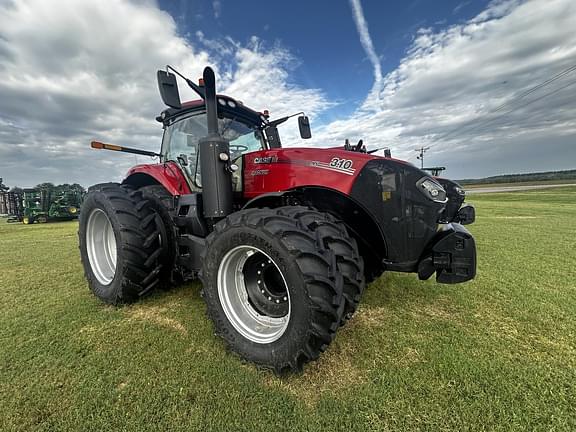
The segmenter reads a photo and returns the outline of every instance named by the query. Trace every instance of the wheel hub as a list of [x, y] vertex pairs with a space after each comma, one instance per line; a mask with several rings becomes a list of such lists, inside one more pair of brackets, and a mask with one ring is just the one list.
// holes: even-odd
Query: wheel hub
[[246, 260], [243, 270], [244, 280], [249, 300], [254, 308], [259, 312], [268, 316], [278, 318], [286, 315], [288, 311], [288, 294], [284, 283], [280, 274], [272, 261], [261, 254], [255, 254]]
[[229, 321], [238, 332], [248, 339], [256, 343], [270, 343], [280, 338], [287, 328], [290, 315], [290, 298], [285, 279], [278, 266], [269, 255], [256, 247], [244, 245], [234, 248], [226, 253], [220, 264], [217, 277], [219, 298], [223, 309]]
[[86, 232], [86, 249], [92, 272], [98, 281], [103, 285], [107, 285], [111, 283], [115, 275], [117, 259], [117, 248], [115, 235], [109, 219], [103, 210], [96, 208], [91, 213], [88, 220]]

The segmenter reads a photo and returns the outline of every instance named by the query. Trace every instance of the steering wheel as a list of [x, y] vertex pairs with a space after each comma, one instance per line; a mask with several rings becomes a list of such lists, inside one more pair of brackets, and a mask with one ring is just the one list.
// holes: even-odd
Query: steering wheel
[[246, 147], [248, 146], [236, 144], [231, 144], [229, 147], [231, 152], [237, 153], [241, 153], [246, 151], [250, 148]]

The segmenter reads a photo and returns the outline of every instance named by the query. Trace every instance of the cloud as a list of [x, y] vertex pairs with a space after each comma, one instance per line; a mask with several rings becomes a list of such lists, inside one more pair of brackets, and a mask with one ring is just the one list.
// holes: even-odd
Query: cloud
[[253, 37], [249, 44], [244, 47], [238, 45], [235, 50], [234, 69], [223, 75], [224, 79], [222, 83], [226, 92], [241, 100], [249, 101], [250, 106], [256, 109], [262, 109], [269, 108], [275, 117], [304, 110], [312, 117], [333, 105], [320, 90], [302, 88], [290, 83], [289, 73], [298, 66], [298, 62], [288, 51], [277, 45], [269, 49], [264, 48], [261, 42], [258, 38]]
[[369, 32], [368, 25], [365, 19], [362, 7], [360, 0], [350, 0], [350, 4], [352, 9], [354, 22], [360, 37], [360, 41], [363, 48], [374, 69], [374, 75], [375, 85], [379, 85], [382, 80], [382, 72], [379, 58], [375, 51], [371, 37]]
[[219, 0], [213, 0], [212, 5], [213, 5], [214, 17], [217, 19], [219, 19], [221, 14], [222, 8], [221, 1]]
[[[182, 37], [173, 18], [150, 1], [109, 0], [55, 1], [30, 0], [26, 2], [0, 1], [0, 173], [9, 185], [31, 186], [42, 181], [92, 183], [119, 180], [135, 162], [148, 162], [147, 158], [89, 150], [88, 143], [94, 139], [157, 151], [163, 131], [154, 118], [163, 108], [157, 92], [154, 71], [169, 63], [196, 78], [207, 63], [216, 69], [221, 91], [239, 98], [255, 109], [269, 109], [275, 117], [303, 110], [312, 117], [313, 137], [306, 145], [333, 146], [363, 138], [370, 148], [391, 146], [396, 157], [414, 158], [416, 146], [431, 145], [426, 163], [447, 165], [450, 177], [469, 177], [516, 171], [572, 168], [576, 157], [576, 107], [573, 102], [576, 95], [576, 73], [571, 73], [517, 101], [512, 108], [492, 113], [498, 106], [576, 63], [576, 34], [572, 29], [576, 14], [576, 3], [570, 0], [497, 1], [466, 22], [439, 30], [419, 29], [397, 68], [383, 76], [359, 1], [350, 1], [363, 48], [374, 70], [374, 87], [354, 114], [323, 125], [315, 121], [324, 110], [335, 105], [321, 90], [296, 86], [289, 77], [300, 61], [280, 44], [271, 44], [254, 37], [244, 44], [227, 37], [208, 39], [199, 31], [193, 40]], [[281, 129], [285, 145], [300, 145], [293, 124]], [[195, 97], [181, 85], [183, 99]]]
[[[317, 141], [343, 142], [344, 138], [363, 138], [372, 148], [387, 145], [393, 148], [397, 156], [414, 159], [416, 146], [433, 145], [426, 158], [431, 163], [449, 166], [449, 174], [461, 177], [474, 175], [479, 176], [514, 170], [573, 168], [576, 155], [574, 144], [576, 108], [573, 103], [576, 92], [576, 72], [571, 73], [516, 102], [506, 109], [492, 115], [491, 111], [525, 91], [576, 63], [576, 34], [573, 30], [576, 14], [576, 3], [570, 0], [534, 0], [525, 2], [515, 1], [499, 1], [491, 3], [486, 10], [468, 21], [436, 32], [429, 29], [420, 29], [399, 66], [383, 78], [378, 98], [367, 97], [358, 110], [349, 117], [324, 126], [315, 133]], [[557, 150], [560, 142], [564, 142], [565, 158], [535, 156], [532, 150], [538, 143], [544, 149], [552, 139], [556, 143], [550, 150]], [[495, 164], [493, 154], [509, 154], [512, 147], [517, 154], [507, 169], [504, 163]], [[530, 142], [533, 147], [522, 150], [524, 142]]]
[[453, 9], [452, 13], [454, 14], [457, 14], [464, 8], [470, 4], [470, 1], [464, 1], [460, 3]]
[[[30, 186], [42, 181], [63, 182], [75, 181], [85, 185], [121, 179], [128, 168], [138, 162], [147, 163], [150, 159], [131, 155], [90, 150], [87, 145], [93, 139], [152, 150], [159, 149], [162, 130], [154, 118], [164, 108], [159, 98], [155, 76], [155, 70], [171, 64], [194, 78], [200, 76], [205, 65], [212, 65], [220, 76], [219, 89], [250, 101], [255, 108], [267, 108], [278, 114], [294, 111], [291, 107], [302, 106], [314, 114], [330, 104], [318, 89], [304, 89], [289, 83], [288, 72], [299, 64], [286, 50], [277, 45], [268, 47], [255, 37], [245, 46], [228, 38], [209, 40], [199, 33], [194, 43], [180, 36], [174, 19], [151, 2], [85, 0], [81, 2], [70, 0], [45, 1], [31, 0], [26, 2], [0, 2], [0, 173], [10, 185]], [[192, 92], [181, 87], [183, 99], [197, 98]]]

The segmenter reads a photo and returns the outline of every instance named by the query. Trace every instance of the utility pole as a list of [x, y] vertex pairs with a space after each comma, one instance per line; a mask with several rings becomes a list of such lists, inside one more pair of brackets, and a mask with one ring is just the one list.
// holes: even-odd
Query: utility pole
[[418, 152], [419, 152], [419, 156], [417, 156], [417, 160], [418, 158], [421, 162], [421, 167], [423, 170], [424, 164], [424, 155], [426, 151], [430, 149], [430, 147], [421, 147], [421, 148], [414, 150]]

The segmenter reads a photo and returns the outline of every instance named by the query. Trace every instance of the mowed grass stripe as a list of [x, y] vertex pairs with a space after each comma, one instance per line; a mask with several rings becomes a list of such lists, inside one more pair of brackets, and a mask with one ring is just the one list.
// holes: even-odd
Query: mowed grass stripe
[[258, 369], [226, 352], [222, 343], [213, 336], [196, 282], [168, 292], [160, 292], [131, 307], [115, 308], [102, 305], [87, 289], [79, 259], [75, 222], [28, 226], [0, 223], [0, 295], [3, 303], [0, 318], [0, 430], [143, 430], [359, 430], [576, 430], [576, 250], [576, 187], [536, 191], [475, 195], [468, 199], [477, 206], [477, 222], [470, 227], [477, 240], [480, 267], [476, 281], [454, 286], [418, 281], [415, 275], [387, 274], [369, 286], [358, 312], [319, 361], [309, 365], [302, 375], [280, 378]]

